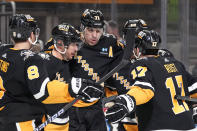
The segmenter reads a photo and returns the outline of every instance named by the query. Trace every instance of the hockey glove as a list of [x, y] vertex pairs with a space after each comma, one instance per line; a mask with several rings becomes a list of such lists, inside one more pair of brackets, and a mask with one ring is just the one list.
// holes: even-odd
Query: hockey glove
[[106, 119], [113, 124], [118, 122], [125, 118], [128, 114], [135, 111], [136, 104], [135, 103], [135, 99], [132, 97], [126, 94], [122, 95], [117, 96], [113, 101], [112, 101], [105, 104], [106, 112], [104, 112]]
[[79, 95], [83, 96], [82, 100], [86, 102], [92, 102], [101, 98], [103, 94], [103, 87], [90, 80], [79, 78], [75, 78], [73, 77], [71, 81], [71, 87], [69, 88], [69, 92], [71, 95], [72, 96], [77, 97], [75, 96]]

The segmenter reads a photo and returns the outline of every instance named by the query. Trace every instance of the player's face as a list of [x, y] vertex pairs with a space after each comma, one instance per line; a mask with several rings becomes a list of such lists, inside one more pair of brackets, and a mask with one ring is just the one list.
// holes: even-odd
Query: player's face
[[56, 44], [59, 51], [61, 52], [65, 52], [66, 48], [65, 50], [65, 46], [63, 40], [59, 40], [58, 38], [57, 43], [58, 44]]
[[96, 28], [86, 27], [84, 31], [84, 35], [85, 41], [88, 45], [93, 46], [97, 44], [99, 40], [103, 33], [103, 29], [101, 28]]
[[65, 56], [67, 60], [71, 60], [76, 54], [78, 50], [78, 44], [76, 43], [73, 43], [69, 44], [69, 45], [67, 49], [67, 50], [65, 55], [67, 56]]

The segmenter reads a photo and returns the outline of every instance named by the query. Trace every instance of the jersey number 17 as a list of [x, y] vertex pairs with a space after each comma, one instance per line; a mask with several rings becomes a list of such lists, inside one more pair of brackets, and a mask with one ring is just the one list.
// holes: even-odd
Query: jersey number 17
[[178, 86], [178, 90], [181, 90], [181, 96], [185, 96], [185, 93], [183, 85], [182, 75], [179, 75], [175, 76], [176, 84], [175, 86], [174, 82], [173, 80], [172, 77], [168, 77], [165, 82], [166, 88], [168, 88], [170, 90], [171, 98], [173, 106], [172, 109], [175, 115], [186, 111], [189, 111], [189, 108], [185, 101], [182, 101], [182, 103], [180, 103], [174, 98], [176, 94], [176, 90], [175, 89], [177, 88], [176, 86], [177, 84]]

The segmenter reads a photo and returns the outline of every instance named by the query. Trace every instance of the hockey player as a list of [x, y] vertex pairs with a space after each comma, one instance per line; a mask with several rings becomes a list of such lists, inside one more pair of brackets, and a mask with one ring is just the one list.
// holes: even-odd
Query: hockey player
[[[129, 68], [131, 65], [130, 63], [124, 67], [117, 72], [113, 75], [114, 80], [112, 81], [110, 81], [110, 85], [116, 89], [118, 93], [118, 95], [124, 94], [129, 91], [130, 87], [132, 84], [129, 77], [130, 75]], [[134, 113], [132, 113], [130, 114], [118, 123], [117, 122], [114, 127], [114, 124], [109, 124], [112, 125], [112, 130], [116, 130], [114, 129], [116, 125], [116, 127], [118, 131], [136, 131], [138, 130], [137, 125], [137, 121]], [[135, 29], [136, 33], [137, 33], [143, 30], [148, 28], [146, 23], [144, 20], [140, 19], [131, 19], [126, 21], [123, 30], [123, 36], [124, 38], [128, 30], [133, 29]], [[134, 62], [135, 60], [135, 58], [133, 57], [131, 57], [131, 62]]]
[[[98, 10], [94, 10], [86, 9], [81, 17], [81, 27], [83, 44], [80, 50], [78, 51], [77, 56], [71, 65], [72, 70], [72, 74], [74, 77], [78, 77], [92, 80], [96, 82], [115, 67], [120, 61], [122, 52], [123, 52], [122, 48], [123, 44], [119, 43], [116, 38], [112, 35], [106, 34], [103, 33], [104, 19], [103, 14]], [[69, 130], [72, 131], [80, 131], [78, 130], [88, 131], [92, 130], [97, 131], [106, 131], [106, 124], [100, 100], [96, 100], [91, 102], [87, 102], [79, 107], [75, 107], [71, 110], [70, 115]]]
[[[47, 65], [46, 65], [48, 73], [49, 73], [49, 78], [52, 80], [57, 79], [55, 80], [63, 81], [68, 83], [70, 81], [71, 77], [69, 66], [69, 60], [70, 60], [75, 56], [78, 49], [78, 46], [81, 41], [80, 40], [80, 35], [78, 31], [71, 25], [66, 23], [62, 23], [54, 27], [52, 31], [52, 38], [47, 44], [45, 48], [45, 49], [49, 48], [50, 51], [50, 46], [54, 46], [51, 52], [47, 55], [45, 56], [48, 56], [48, 60], [46, 60]], [[68, 123], [69, 119], [67, 111], [66, 113], [61, 116], [53, 121], [52, 124], [50, 124], [46, 126], [45, 131], [56, 131], [56, 130], [60, 131], [60, 130], [64, 131], [68, 130]], [[66, 104], [62, 100], [61, 104], [50, 103], [45, 105], [47, 109], [49, 117], [55, 113], [59, 110]], [[99, 92], [101, 94], [103, 93], [99, 90], [97, 90], [93, 91], [99, 96]], [[80, 100], [79, 102], [75, 104], [75, 106], [79, 104], [80, 104]], [[71, 97], [70, 100], [74, 100]], [[92, 93], [88, 95], [91, 96]], [[54, 86], [54, 90], [56, 89]]]
[[156, 32], [144, 30], [138, 33], [135, 44], [134, 54], [137, 59], [133, 65], [130, 70], [130, 78], [134, 83], [129, 91], [125, 94], [117, 96], [116, 98], [106, 105], [108, 108], [105, 114], [107, 119], [113, 123], [115, 123], [121, 120], [129, 113], [136, 111], [138, 119], [138, 123], [139, 131], [162, 130], [174, 131], [175, 130], [195, 130], [191, 112], [189, 110], [188, 106], [184, 101], [175, 99], [175, 95], [179, 95], [184, 96], [193, 94], [193, 96], [196, 95], [196, 82], [188, 84], [188, 74], [183, 66], [172, 57], [161, 57], [157, 56], [160, 43], [160, 36]]
[[[77, 83], [79, 88], [83, 90], [78, 90], [78, 95], [86, 95], [84, 92], [84, 89], [88, 88], [87, 83], [82, 82], [78, 81], [76, 82], [76, 78], [71, 79], [71, 82], [68, 83], [57, 80], [50, 81], [45, 65], [44, 60], [49, 58], [42, 55], [36, 54], [29, 50], [34, 43], [35, 45], [39, 35], [39, 31], [35, 19], [29, 15], [19, 14], [15, 14], [10, 20], [9, 25], [10, 29], [11, 37], [14, 42], [14, 47], [12, 48], [4, 49], [0, 51], [0, 124], [1, 130], [12, 131], [17, 131], [22, 130], [29, 131], [33, 131], [37, 125], [41, 123], [41, 119], [45, 113], [44, 107], [42, 103], [47, 104], [56, 103], [69, 102], [71, 97], [69, 97], [68, 86], [74, 87]], [[91, 85], [96, 88], [93, 84]], [[85, 100], [86, 96], [84, 96]]]
[[1, 96], [0, 103], [1, 110], [0, 113], [0, 121], [2, 130], [14, 131], [22, 129], [33, 130], [33, 126], [41, 122], [40, 118], [41, 118], [44, 112], [43, 105], [35, 100], [28, 87], [28, 72], [29, 74], [29, 78], [37, 77], [36, 71], [27, 70], [26, 63], [27, 58], [34, 54], [27, 49], [30, 49], [32, 43], [35, 43], [39, 33], [39, 30], [35, 21], [30, 15], [26, 15], [18, 14], [11, 18], [9, 25], [11, 31], [11, 35], [12, 39], [15, 43], [14, 48], [6, 48], [2, 47], [0, 53], [0, 59], [1, 63], [0, 70], [0, 98]]
[[[54, 27], [52, 31], [52, 39], [49, 40], [45, 48], [48, 52], [49, 49], [47, 49], [49, 45], [54, 47], [53, 48], [48, 54], [41, 53], [41, 54], [49, 59], [45, 59], [47, 71], [49, 75], [50, 80], [55, 80], [55, 79], [63, 82], [67, 82], [71, 79], [71, 75], [68, 67], [69, 61], [75, 55], [78, 50], [78, 44], [80, 41], [80, 35], [72, 25], [66, 23], [62, 23]], [[52, 123], [47, 125], [44, 130], [47, 131], [52, 131], [61, 130], [68, 131], [68, 124], [69, 118], [67, 112], [55, 119]], [[45, 106], [47, 110], [47, 117], [52, 115], [54, 114], [64, 106], [65, 106], [65, 102], [63, 100], [62, 102], [54, 103], [49, 103], [45, 105]], [[54, 86], [54, 90], [56, 89]]]

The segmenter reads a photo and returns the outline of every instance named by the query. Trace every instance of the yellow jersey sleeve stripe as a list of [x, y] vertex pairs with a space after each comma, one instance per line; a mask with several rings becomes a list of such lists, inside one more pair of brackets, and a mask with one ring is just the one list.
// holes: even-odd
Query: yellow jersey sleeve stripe
[[146, 103], [151, 99], [153, 98], [154, 94], [154, 92], [150, 89], [143, 89], [137, 86], [132, 86], [131, 88], [127, 93], [128, 95], [129, 93], [129, 95], [134, 97], [136, 101], [136, 105], [140, 105]]
[[197, 98], [197, 93], [193, 93], [195, 94], [190, 95], [190, 97], [195, 98]]
[[43, 101], [42, 102], [42, 103], [47, 104], [55, 104], [62, 103], [66, 103], [70, 102], [68, 98], [67, 99], [68, 89], [68, 84], [67, 84], [63, 82], [61, 82], [57, 80], [52, 80], [54, 81], [48, 82], [47, 87], [48, 92], [49, 96]]

